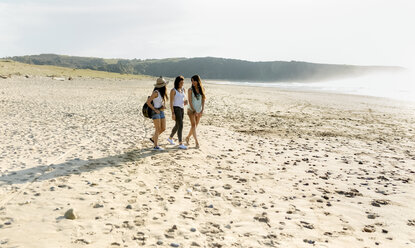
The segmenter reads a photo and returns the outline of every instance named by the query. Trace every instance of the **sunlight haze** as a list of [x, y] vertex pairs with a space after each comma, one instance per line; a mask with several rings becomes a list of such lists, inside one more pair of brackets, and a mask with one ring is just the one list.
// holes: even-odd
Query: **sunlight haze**
[[206, 1], [169, 1], [165, 0], [149, 1], [97, 1], [93, 0], [81, 1], [18, 1], [0, 1], [0, 57], [48, 53], [93, 57], [138, 59], [180, 57], [198, 57], [209, 56], [259, 61], [291, 60], [326, 63], [370, 65], [393, 65], [411, 67], [415, 62], [415, 35], [411, 28], [415, 21], [413, 1], [332, 1], [326, 0], [310, 1], [306, 0], [284, 1], [267, 0], [251, 1], [220, 0]]

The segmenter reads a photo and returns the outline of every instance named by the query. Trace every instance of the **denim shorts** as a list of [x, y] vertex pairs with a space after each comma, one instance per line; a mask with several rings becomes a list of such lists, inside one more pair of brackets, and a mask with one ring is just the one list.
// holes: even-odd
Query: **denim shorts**
[[152, 119], [163, 119], [165, 118], [164, 111], [160, 111], [160, 113], [158, 114], [153, 111]]

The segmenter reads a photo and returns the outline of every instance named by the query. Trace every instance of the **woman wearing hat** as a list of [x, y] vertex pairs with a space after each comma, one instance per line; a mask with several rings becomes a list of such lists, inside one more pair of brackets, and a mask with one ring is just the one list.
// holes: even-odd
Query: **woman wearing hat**
[[169, 83], [161, 77], [159, 77], [156, 82], [155, 87], [151, 96], [147, 99], [147, 104], [152, 110], [152, 117], [155, 129], [153, 137], [149, 139], [154, 143], [154, 150], [165, 150], [158, 146], [158, 138], [161, 133], [165, 131], [166, 127], [166, 122], [164, 112], [165, 106], [165, 102], [168, 98], [167, 93], [166, 95], [167, 90], [166, 85]]

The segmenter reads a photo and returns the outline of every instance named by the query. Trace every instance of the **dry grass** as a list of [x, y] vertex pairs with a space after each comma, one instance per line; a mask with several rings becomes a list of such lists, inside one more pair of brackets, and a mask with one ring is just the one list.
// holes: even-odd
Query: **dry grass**
[[23, 76], [27, 75], [30, 76], [38, 76], [61, 77], [69, 77], [76, 78], [74, 77], [95, 78], [108, 78], [131, 79], [150, 79], [150, 76], [143, 75], [123, 74], [108, 72], [85, 69], [75, 69], [55, 66], [45, 65], [34, 65], [21, 63], [9, 60], [0, 60], [0, 75], [6, 76], [10, 75]]

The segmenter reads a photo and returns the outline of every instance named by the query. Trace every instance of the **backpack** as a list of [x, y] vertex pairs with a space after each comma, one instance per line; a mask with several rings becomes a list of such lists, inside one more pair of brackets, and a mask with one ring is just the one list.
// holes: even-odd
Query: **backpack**
[[[153, 110], [148, 106], [147, 101], [146, 101], [142, 108], [142, 112], [144, 116], [151, 119]], [[153, 101], [150, 103], [154, 104]], [[148, 98], [150, 97], [149, 95]]]

